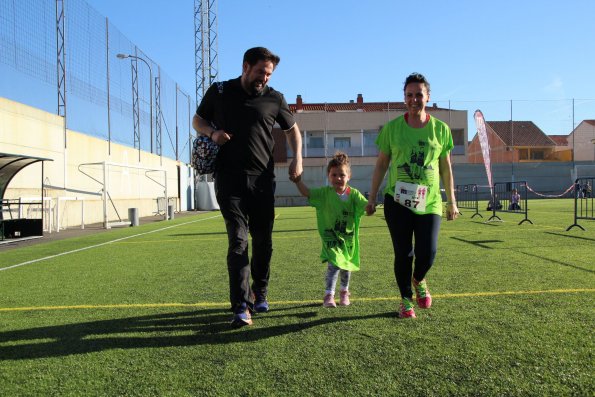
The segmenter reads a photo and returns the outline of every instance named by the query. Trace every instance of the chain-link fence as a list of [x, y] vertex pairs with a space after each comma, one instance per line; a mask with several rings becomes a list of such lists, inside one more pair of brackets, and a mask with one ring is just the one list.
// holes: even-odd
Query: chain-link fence
[[[189, 94], [191, 87], [182, 88], [166, 74], [164, 70], [124, 35], [111, 23], [83, 0], [38, 1], [34, 0], [0, 0], [0, 96], [60, 115], [60, 106], [64, 106], [67, 128], [110, 141], [133, 147], [188, 163], [190, 158], [191, 118], [196, 105]], [[65, 87], [64, 100], [60, 103], [58, 87]], [[59, 60], [59, 51], [63, 51], [63, 64]]]
[[[16, 101], [60, 115], [59, 87], [65, 88], [64, 110], [66, 115], [67, 128], [189, 163], [192, 131], [191, 120], [196, 105], [189, 94], [189, 87], [180, 88], [150, 57], [127, 38], [102, 15], [82, 0], [0, 0], [0, 95]], [[568, 137], [567, 149], [576, 152], [576, 158], [560, 157], [560, 161], [591, 160], [595, 155], [595, 125], [581, 129], [575, 134], [570, 134], [586, 120], [595, 120], [595, 99], [567, 99], [563, 100], [437, 100], [428, 105], [447, 110], [436, 116], [451, 124], [455, 141], [454, 155], [465, 155], [465, 148], [475, 134], [473, 111], [481, 109], [487, 121], [531, 121], [547, 135], [562, 135]], [[380, 127], [398, 114], [393, 102], [374, 102], [382, 108], [373, 118], [368, 111], [353, 112], [340, 108], [326, 113], [327, 104], [322, 105], [317, 120], [302, 123], [300, 116], [311, 112], [297, 113], [298, 124], [307, 133], [304, 141], [306, 157], [327, 157], [340, 149], [355, 157], [374, 156], [377, 152], [374, 142]], [[508, 162], [506, 150], [524, 145], [522, 133], [511, 124], [510, 141], [502, 145], [501, 151], [492, 150], [493, 162]], [[539, 161], [543, 152], [526, 150], [518, 154], [525, 157], [513, 161]], [[58, 61], [62, 38], [64, 63]], [[458, 120], [464, 111], [467, 119]]]

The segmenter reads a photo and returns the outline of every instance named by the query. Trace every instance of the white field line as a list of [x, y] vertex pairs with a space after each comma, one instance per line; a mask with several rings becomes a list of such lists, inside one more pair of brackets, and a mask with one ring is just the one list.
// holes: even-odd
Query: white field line
[[0, 268], [0, 271], [2, 271], [11, 269], [42, 261], [51, 259], [62, 256], [79, 252], [87, 250], [118, 242], [132, 238], [141, 236], [185, 225], [203, 221], [213, 219], [221, 216], [222, 215], [217, 215], [212, 217], [200, 219], [178, 224], [169, 226], [162, 228], [129, 236], [112, 240], [102, 243], [73, 250], [32, 260], [17, 264], [6, 267]]

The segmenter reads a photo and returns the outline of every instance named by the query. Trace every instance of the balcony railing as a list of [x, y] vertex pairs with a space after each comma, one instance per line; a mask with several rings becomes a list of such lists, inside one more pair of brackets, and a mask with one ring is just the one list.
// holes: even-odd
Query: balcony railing
[[[337, 148], [329, 147], [326, 150], [326, 156], [325, 155], [325, 148], [308, 148], [303, 150], [304, 157], [311, 158], [319, 158], [329, 156], [331, 156], [337, 151], [341, 151], [345, 153], [351, 157], [376, 157], [378, 154], [378, 150], [376, 146], [365, 146], [362, 151], [362, 147]], [[287, 150], [287, 157], [293, 157], [293, 154], [289, 148]]]
[[[362, 147], [337, 148], [329, 147], [326, 150], [326, 157], [331, 156], [337, 151], [341, 151], [352, 157], [376, 157], [378, 154], [378, 148], [375, 146], [365, 146], [362, 151]], [[325, 157], [325, 148], [310, 148], [310, 147], [302, 151], [305, 158], [321, 158]], [[452, 149], [451, 154], [454, 155], [465, 155], [465, 147], [461, 145], [457, 145]], [[293, 154], [289, 148], [287, 150], [287, 156], [292, 158]]]

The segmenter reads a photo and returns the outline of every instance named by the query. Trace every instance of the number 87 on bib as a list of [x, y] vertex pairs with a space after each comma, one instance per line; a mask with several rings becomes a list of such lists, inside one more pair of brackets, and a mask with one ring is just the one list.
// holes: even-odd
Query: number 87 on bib
[[424, 212], [426, 207], [427, 191], [428, 190], [427, 186], [397, 181], [395, 187], [395, 193], [394, 200], [400, 204], [410, 209], [422, 212]]

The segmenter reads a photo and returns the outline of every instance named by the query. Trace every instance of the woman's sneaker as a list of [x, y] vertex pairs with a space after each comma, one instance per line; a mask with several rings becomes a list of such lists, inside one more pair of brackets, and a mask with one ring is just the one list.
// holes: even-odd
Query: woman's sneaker
[[414, 306], [412, 300], [407, 298], [402, 298], [402, 300], [400, 304], [399, 309], [398, 317], [401, 318], [416, 318], [416, 315], [414, 310]]
[[335, 298], [334, 300], [334, 295], [329, 293], [330, 294], [325, 294], [323, 301], [323, 306], [329, 308], [334, 307], [332, 308], [336, 307]]
[[350, 293], [348, 290], [344, 290], [340, 292], [340, 301], [339, 305], [344, 306], [349, 306], [350, 304], [350, 300], [349, 295], [350, 297]]
[[413, 278], [412, 280], [416, 293], [416, 300], [419, 307], [423, 309], [430, 308], [432, 303], [432, 298], [429, 291], [425, 277], [422, 281], [418, 282]]

